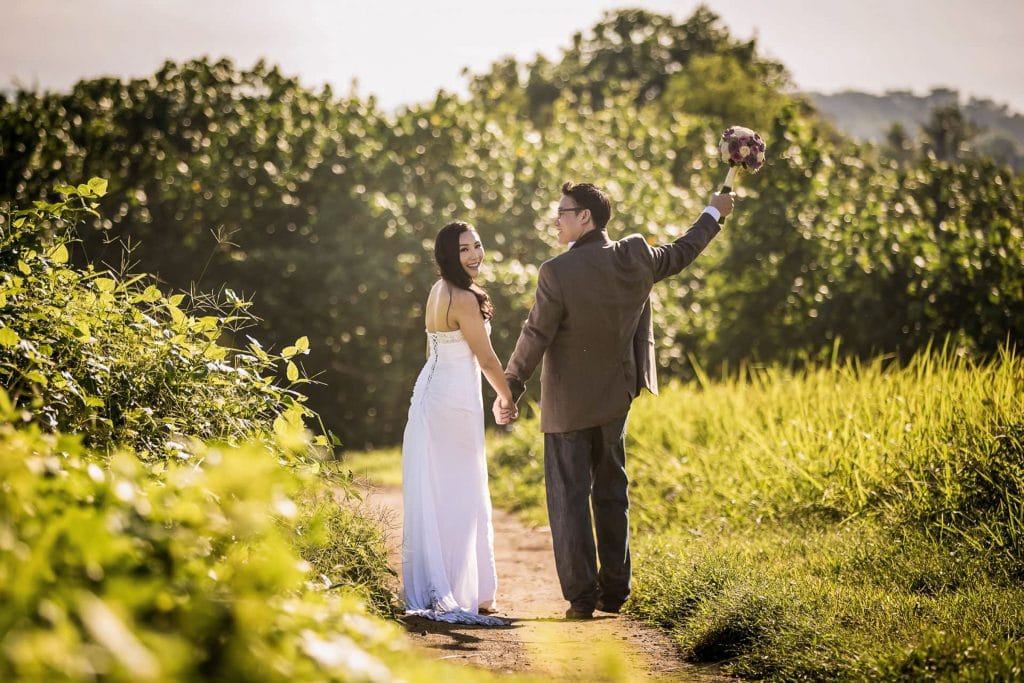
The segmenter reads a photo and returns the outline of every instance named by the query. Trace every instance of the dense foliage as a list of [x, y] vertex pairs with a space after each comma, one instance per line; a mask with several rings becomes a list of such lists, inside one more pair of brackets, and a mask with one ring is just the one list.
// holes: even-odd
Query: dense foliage
[[[922, 353], [904, 367], [880, 360], [866, 365], [839, 363], [795, 373], [775, 367], [755, 369], [698, 387], [670, 386], [661, 397], [639, 401], [629, 417], [630, 518], [634, 528], [635, 589], [629, 610], [673, 632], [690, 660], [724, 662], [733, 673], [766, 680], [1016, 680], [1024, 665], [1020, 634], [1024, 624], [1024, 526], [1024, 359], [1010, 350], [981, 365], [947, 350]], [[534, 419], [491, 441], [491, 489], [499, 505], [516, 507], [543, 521], [542, 439]]]
[[[309, 351], [305, 336], [276, 356], [266, 353], [256, 339], [247, 336], [245, 349], [237, 350], [221, 344], [223, 337], [242, 338], [241, 330], [257, 321], [246, 309], [251, 305], [226, 289], [223, 299], [201, 294], [165, 296], [150, 279], [87, 267], [81, 271], [67, 264], [76, 221], [86, 214], [97, 215], [97, 200], [105, 193], [106, 181], [95, 179], [84, 185], [57, 187], [64, 199], [56, 203], [35, 202], [32, 208], [14, 211], [0, 222], [0, 383], [29, 420], [49, 429], [81, 434], [89, 446], [130, 445], [153, 457], [187, 456], [185, 441], [190, 438], [232, 440], [260, 438], [276, 423], [279, 432], [314, 415], [295, 388], [309, 381], [301, 377], [292, 357]], [[282, 364], [288, 385], [277, 385], [276, 364]]]
[[7, 211], [0, 220], [0, 599], [0, 680], [26, 680], [433, 680], [450, 675], [407, 653], [398, 627], [380, 618], [393, 612], [382, 527], [360, 507], [346, 477], [316, 457], [328, 438], [310, 439], [303, 420], [314, 417], [295, 388], [304, 381], [292, 359], [309, 348], [303, 338], [276, 355], [266, 353], [252, 337], [241, 351], [225, 345], [250, 318], [246, 303], [225, 293], [225, 301], [163, 294], [145, 277], [67, 265], [77, 217], [95, 212], [106, 182], [95, 178], [86, 184], [56, 188], [64, 199]]
[[[134, 453], [124, 451], [112, 457], [84, 447], [79, 437], [44, 434], [36, 426], [24, 427], [6, 396], [0, 391], [0, 475], [3, 481], [0, 499], [0, 637], [4, 643], [0, 674], [3, 680], [212, 680], [392, 680], [388, 659], [401, 644], [397, 627], [369, 616], [363, 595], [352, 590], [327, 591], [317, 586], [315, 568], [298, 554], [289, 526], [322, 542], [327, 532], [322, 519], [312, 525], [298, 509], [304, 488], [319, 485], [311, 476], [280, 467], [262, 447], [196, 447], [204, 466], [170, 461], [158, 476]], [[344, 543], [344, 535], [328, 542]]]
[[422, 304], [433, 276], [429, 247], [438, 228], [452, 218], [468, 219], [479, 227], [492, 264], [488, 284], [497, 304], [494, 339], [505, 358], [529, 306], [536, 267], [557, 248], [548, 228], [563, 179], [590, 179], [607, 187], [615, 203], [612, 235], [640, 232], [654, 241], [673, 239], [694, 219], [725, 174], [712, 147], [725, 124], [753, 126], [768, 140], [770, 161], [758, 177], [742, 176], [737, 214], [692, 270], [656, 290], [661, 365], [673, 376], [692, 377], [690, 354], [708, 365], [795, 360], [838, 353], [861, 357], [884, 351], [907, 357], [931, 340], [950, 335], [967, 350], [985, 354], [1024, 332], [1024, 181], [1008, 168], [978, 157], [943, 161], [918, 151], [890, 159], [877, 149], [845, 140], [788, 92], [783, 66], [760, 57], [754, 42], [735, 41], [712, 13], [703, 8], [684, 22], [634, 9], [609, 14], [587, 34], [577, 34], [558, 60], [504, 61], [473, 77], [467, 100], [440, 92], [435, 100], [388, 114], [356, 95], [338, 97], [327, 88], [314, 93], [262, 63], [243, 71], [228, 62], [169, 63], [148, 79], [80, 81], [68, 94], [22, 92], [0, 105], [0, 197], [22, 201], [45, 194], [51, 184], [100, 175], [110, 182], [103, 213], [71, 258], [118, 261], [129, 237], [132, 258], [178, 290], [222, 281], [251, 296], [265, 322], [262, 336], [279, 349], [304, 334], [313, 342], [304, 368], [323, 385], [307, 386], [311, 405], [349, 445], [393, 441], [400, 435], [413, 378], [422, 360]]

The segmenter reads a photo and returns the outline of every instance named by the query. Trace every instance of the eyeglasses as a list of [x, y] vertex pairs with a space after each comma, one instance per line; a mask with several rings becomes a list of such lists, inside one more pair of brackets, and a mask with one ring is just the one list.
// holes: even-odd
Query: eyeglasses
[[585, 210], [585, 207], [574, 207], [570, 208], [559, 208], [556, 212], [559, 216], [564, 213], [571, 212], [577, 213], [580, 211]]

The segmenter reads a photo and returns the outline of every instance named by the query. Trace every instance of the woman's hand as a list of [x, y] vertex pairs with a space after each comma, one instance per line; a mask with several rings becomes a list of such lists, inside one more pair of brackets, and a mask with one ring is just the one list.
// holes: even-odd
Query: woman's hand
[[515, 404], [511, 400], [505, 399], [499, 396], [495, 400], [492, 409], [496, 424], [501, 425], [506, 425], [518, 418], [518, 410]]

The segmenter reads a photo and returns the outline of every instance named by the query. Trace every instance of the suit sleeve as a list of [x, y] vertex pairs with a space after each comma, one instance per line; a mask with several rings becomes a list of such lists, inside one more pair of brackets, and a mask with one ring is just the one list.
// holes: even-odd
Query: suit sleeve
[[518, 402], [525, 390], [526, 382], [530, 379], [558, 331], [563, 315], [564, 305], [560, 288], [556, 277], [550, 266], [546, 263], [539, 268], [537, 289], [534, 302], [509, 361], [505, 374], [511, 388], [514, 401]]
[[698, 219], [683, 236], [670, 244], [657, 246], [652, 248], [654, 275], [655, 282], [677, 274], [694, 261], [721, 229], [719, 223], [707, 213], [702, 213]]

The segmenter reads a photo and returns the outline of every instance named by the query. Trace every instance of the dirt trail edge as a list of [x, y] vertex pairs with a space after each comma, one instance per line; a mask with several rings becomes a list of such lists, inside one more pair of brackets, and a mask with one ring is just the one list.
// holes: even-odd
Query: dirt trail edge
[[[493, 517], [498, 583], [498, 615], [513, 621], [509, 629], [446, 624], [419, 618], [404, 619], [412, 641], [440, 659], [455, 661], [501, 673], [512, 673], [550, 680], [629, 681], [736, 681], [713, 670], [682, 662], [677, 646], [668, 636], [629, 617], [596, 612], [593, 621], [569, 622], [562, 618], [567, 604], [561, 596], [554, 565], [549, 529], [529, 527], [513, 514], [495, 508]], [[386, 522], [390, 564], [400, 576], [402, 498], [400, 489], [362, 484], [366, 503]]]

